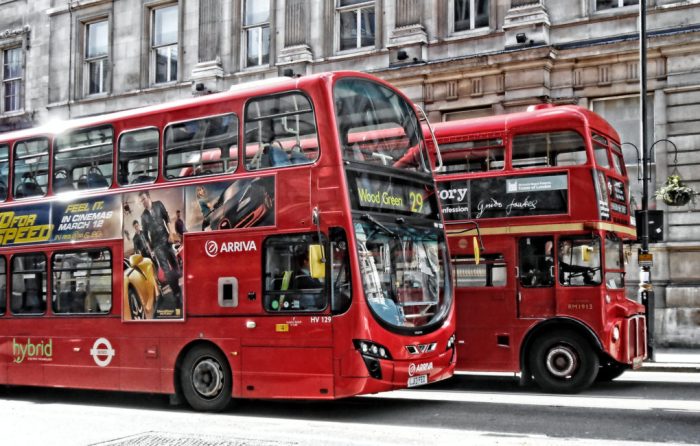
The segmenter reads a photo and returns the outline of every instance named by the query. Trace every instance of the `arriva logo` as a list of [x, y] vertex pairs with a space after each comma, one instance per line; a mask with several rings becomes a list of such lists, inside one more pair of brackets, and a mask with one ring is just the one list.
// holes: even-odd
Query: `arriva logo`
[[208, 256], [213, 258], [214, 257], [221, 253], [227, 253], [244, 252], [257, 251], [257, 246], [255, 242], [251, 240], [249, 241], [223, 242], [219, 245], [216, 241], [208, 240], [205, 244], [205, 251]]
[[413, 376], [418, 373], [418, 374], [430, 371], [433, 367], [433, 363], [431, 362], [427, 362], [429, 363], [422, 363], [417, 365], [413, 363], [410, 364], [408, 370], [409, 376]]
[[52, 361], [52, 339], [49, 339], [48, 342], [43, 340], [38, 343], [32, 343], [30, 338], [27, 339], [26, 343], [18, 343], [14, 337], [13, 340], [13, 362], [18, 364], [24, 362], [25, 360], [34, 361]]

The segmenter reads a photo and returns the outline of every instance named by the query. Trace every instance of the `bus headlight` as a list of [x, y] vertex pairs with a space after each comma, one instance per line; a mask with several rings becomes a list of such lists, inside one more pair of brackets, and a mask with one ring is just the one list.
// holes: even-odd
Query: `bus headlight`
[[454, 347], [456, 338], [456, 334], [453, 334], [448, 340], [446, 350], [448, 350]]
[[380, 359], [391, 359], [391, 356], [388, 351], [385, 347], [379, 344], [370, 341], [362, 340], [353, 340], [353, 343], [356, 349], [364, 356], [368, 356]]
[[613, 342], [617, 342], [620, 338], [620, 330], [618, 326], [616, 325], [615, 325], [612, 332], [612, 338]]

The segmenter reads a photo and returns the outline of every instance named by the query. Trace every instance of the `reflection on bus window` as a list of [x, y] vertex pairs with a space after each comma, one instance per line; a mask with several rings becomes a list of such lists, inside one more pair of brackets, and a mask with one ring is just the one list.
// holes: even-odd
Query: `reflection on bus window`
[[543, 236], [539, 237], [524, 237], [519, 240], [519, 270], [520, 284], [525, 287], [552, 287], [554, 284], [554, 262], [553, 251], [554, 245], [552, 236]]
[[156, 181], [159, 169], [158, 153], [159, 145], [159, 134], [158, 130], [154, 128], [150, 128], [124, 133], [120, 136], [119, 142], [118, 161], [118, 180], [120, 185], [126, 185], [148, 183], [152, 183]]
[[519, 135], [514, 137], [512, 145], [512, 164], [514, 168], [532, 168], [562, 166], [582, 165], [586, 163], [587, 159], [584, 139], [581, 135], [573, 131], [555, 132]]
[[325, 278], [312, 273], [311, 263], [318, 259], [313, 259], [311, 245], [319, 246], [314, 236], [304, 234], [268, 238], [265, 243], [264, 278], [264, 306], [267, 311], [275, 312], [280, 311], [294, 312], [317, 311], [323, 310], [326, 306]]
[[465, 287], [504, 287], [507, 283], [507, 265], [504, 258], [501, 254], [490, 254], [481, 259], [477, 265], [474, 257], [457, 257], [453, 259], [453, 263], [455, 272], [456, 285], [458, 288]]
[[476, 140], [445, 144], [440, 144], [440, 150], [443, 158], [444, 168], [440, 173], [446, 174], [457, 172], [485, 172], [495, 170], [504, 170], [505, 149], [501, 138], [494, 139]]
[[625, 272], [622, 241], [618, 238], [614, 238], [610, 235], [608, 235], [605, 240], [605, 279], [606, 287], [610, 289], [623, 289]]
[[427, 151], [420, 126], [411, 105], [395, 92], [377, 83], [362, 79], [342, 79], [335, 84], [334, 91], [335, 111], [341, 149], [345, 160], [422, 172], [428, 171]]
[[218, 116], [178, 123], [168, 126], [165, 131], [165, 156], [164, 167], [166, 178], [171, 179], [196, 176], [213, 175], [232, 172], [237, 168], [238, 126], [238, 117], [232, 114]]
[[24, 198], [42, 196], [46, 194], [48, 179], [49, 153], [49, 142], [47, 138], [37, 138], [30, 140], [22, 141], [15, 144], [14, 153], [13, 189], [15, 198]]
[[567, 286], [588, 286], [599, 285], [601, 282], [601, 257], [600, 240], [596, 238], [589, 239], [571, 238], [560, 239], [559, 246], [559, 280], [562, 285]]
[[314, 114], [311, 103], [308, 98], [300, 93], [288, 93], [279, 95], [253, 99], [246, 105], [245, 120], [245, 156], [247, 169], [252, 170], [312, 163], [319, 157], [319, 147], [317, 131]]
[[112, 183], [113, 131], [111, 126], [98, 127], [71, 132], [56, 138], [54, 155], [53, 176], [53, 189], [55, 193], [59, 193], [72, 191], [105, 188], [109, 187]]
[[7, 280], [6, 261], [4, 256], [0, 256], [0, 315], [5, 313], [6, 309], [7, 295]]
[[341, 314], [345, 312], [349, 309], [352, 302], [351, 268], [349, 254], [350, 252], [345, 231], [341, 228], [332, 228], [331, 233], [331, 286], [332, 294], [331, 303], [333, 314]]
[[9, 167], [9, 145], [0, 145], [0, 201], [6, 200], [8, 193]]
[[52, 308], [54, 313], [69, 314], [101, 313], [105, 314], [110, 311], [112, 303], [111, 287], [112, 283], [111, 256], [107, 249], [97, 250], [69, 251], [57, 253], [53, 256], [52, 269], [53, 285]]
[[46, 297], [47, 281], [46, 258], [43, 253], [37, 253], [35, 254], [22, 254], [13, 256], [11, 261], [12, 287], [12, 292], [10, 303], [12, 313], [17, 314], [43, 314], [46, 310]]

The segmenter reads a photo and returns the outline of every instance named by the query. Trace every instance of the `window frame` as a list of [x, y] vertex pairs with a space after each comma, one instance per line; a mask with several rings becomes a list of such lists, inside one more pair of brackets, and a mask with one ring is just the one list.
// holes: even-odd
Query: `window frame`
[[[150, 8], [149, 13], [150, 34], [149, 39], [149, 56], [150, 76], [151, 84], [154, 86], [166, 85], [178, 82], [181, 65], [180, 60], [181, 22], [181, 8], [178, 2], [170, 3], [158, 5]], [[156, 44], [156, 12], [173, 7], [177, 8], [177, 23], [176, 38], [175, 42]], [[168, 54], [166, 67], [166, 79], [162, 81], [158, 81], [158, 72], [157, 67], [158, 51], [165, 48], [168, 49]], [[173, 50], [175, 55], [174, 59], [176, 64], [174, 73], [172, 72]]]
[[[243, 118], [241, 122], [242, 134], [243, 135], [240, 146], [241, 148], [242, 161], [246, 171], [255, 172], [268, 170], [301, 166], [307, 166], [315, 164], [321, 158], [321, 143], [317, 115], [314, 102], [308, 94], [301, 90], [288, 90], [249, 98], [244, 105], [243, 110]], [[310, 110], [298, 114], [312, 113], [316, 139], [316, 157], [305, 162], [299, 163], [291, 163], [283, 165], [252, 168], [249, 164], [249, 159], [247, 155], [247, 146], [248, 144], [246, 126], [249, 122], [258, 122], [265, 118], [260, 118], [252, 120], [247, 120], [248, 109], [251, 104], [264, 99], [280, 97], [287, 95], [294, 95], [296, 94], [303, 96], [308, 102], [310, 106]], [[284, 113], [290, 116], [294, 116], [294, 114]], [[254, 155], [250, 160], [256, 159]]]
[[[596, 234], [591, 236], [587, 235], [572, 235], [559, 237], [556, 243], [556, 259], [558, 279], [557, 284], [561, 287], [569, 288], [592, 287], [597, 287], [602, 285], [604, 280], [603, 269], [604, 265], [603, 250], [603, 244], [600, 237]], [[572, 263], [572, 266], [583, 269], [587, 268], [593, 276], [587, 282], [585, 278], [586, 272], [580, 271], [568, 271], [569, 276], [566, 276], [567, 271], [564, 271], [563, 246], [568, 241], [571, 245], [571, 255], [573, 258], [574, 247], [587, 246], [581, 243], [586, 242], [591, 244], [597, 246], [597, 266], [593, 266], [589, 267]], [[574, 274], [581, 277], [583, 283], [571, 283], [571, 278]], [[595, 248], [590, 256], [596, 255]], [[593, 280], [597, 277], [597, 281]]]
[[[0, 202], [3, 202], [7, 200], [10, 194], [10, 173], [11, 169], [10, 156], [11, 151], [10, 148], [10, 144], [4, 143], [0, 145], [0, 184], [4, 183], [5, 191], [4, 197], [1, 193], [0, 196]], [[3, 169], [6, 169], [6, 173], [3, 175]], [[3, 157], [2, 151], [5, 151], [5, 156]]]
[[[275, 251], [269, 252], [271, 243], [273, 246], [285, 246], [285, 240], [286, 238], [286, 246], [306, 244], [307, 247], [313, 244], [319, 244], [318, 237], [318, 233], [312, 232], [305, 232], [303, 233], [277, 234], [269, 236], [263, 241], [262, 256], [262, 266], [261, 270], [263, 279], [262, 283], [263, 309], [266, 314], [311, 314], [328, 313], [331, 306], [331, 279], [330, 262], [326, 260], [325, 267], [325, 276], [322, 289], [309, 294], [317, 295], [321, 297], [323, 301], [323, 307], [316, 309], [291, 309], [272, 308], [273, 296], [280, 295], [284, 293], [288, 293], [299, 297], [300, 303], [304, 293], [305, 288], [289, 288], [285, 290], [280, 290], [268, 289], [268, 278], [271, 285], [276, 280], [284, 280], [284, 278], [278, 278], [268, 277], [267, 267], [268, 259], [272, 256], [275, 258], [280, 258]], [[329, 241], [325, 234], [321, 234], [321, 244], [326, 253], [330, 253], [329, 245]]]
[[[232, 111], [231, 112], [199, 117], [168, 123], [163, 130], [160, 141], [161, 153], [158, 157], [162, 159], [160, 163], [160, 172], [166, 181], [177, 181], [186, 179], [206, 177], [215, 177], [234, 173], [238, 171], [240, 163], [241, 130], [241, 120], [238, 114]], [[177, 176], [169, 177], [167, 173], [167, 165], [168, 150], [166, 146], [167, 140], [168, 130], [177, 125], [221, 117], [233, 116], [237, 122], [235, 126], [238, 132], [236, 136], [236, 151], [237, 157], [235, 169], [230, 171], [225, 168], [220, 172], [207, 174], [194, 174], [186, 176]], [[215, 162], [223, 162], [221, 159]], [[211, 165], [213, 162], [206, 162]]]
[[[110, 71], [109, 62], [111, 59], [111, 20], [107, 17], [100, 17], [82, 23], [83, 27], [83, 72], [84, 96], [94, 96], [106, 94], [110, 93], [109, 79]], [[105, 54], [94, 56], [90, 56], [89, 52], [90, 42], [90, 26], [105, 23], [107, 36], [106, 49]], [[91, 66], [94, 64], [99, 64], [99, 79], [100, 87], [98, 91], [91, 91], [92, 81], [92, 73]]]
[[[264, 0], [268, 2], [268, 12], [266, 21], [247, 23], [247, 12], [248, 0], [241, 1], [242, 10], [241, 29], [242, 34], [241, 39], [241, 44], [243, 64], [244, 68], [257, 68], [271, 65], [272, 51], [272, 26], [271, 28], [273, 10], [272, 5], [272, 0]], [[250, 43], [249, 36], [249, 32], [255, 29], [259, 29], [257, 41], [258, 47], [258, 59], [256, 64], [249, 64], [249, 56], [248, 52]], [[264, 30], [268, 29], [267, 50], [267, 62], [264, 61], [263, 49], [264, 43]], [[259, 2], [261, 0], [252, 0]]]
[[456, 29], [455, 10], [457, 0], [449, 0], [448, 7], [448, 12], [449, 34], [459, 36], [483, 30], [490, 29], [491, 25], [491, 12], [492, 2], [489, 0], [487, 7], [486, 5], [487, 23], [485, 26], [476, 26], [476, 15], [475, 13], [478, 0], [467, 0], [470, 14], [469, 19], [470, 19], [469, 28], [458, 30]]
[[[2, 85], [0, 103], [0, 114], [18, 113], [24, 111], [24, 88], [25, 66], [25, 54], [24, 47], [20, 44], [0, 48], [1, 52], [0, 63], [2, 67], [0, 71], [0, 79]], [[7, 65], [8, 53], [12, 51], [18, 51], [20, 59], [19, 62], [19, 76], [5, 78], [5, 68]], [[18, 83], [18, 89], [16, 93], [11, 96], [6, 96], [6, 86]], [[6, 100], [10, 97], [14, 98], [13, 101], [16, 101], [16, 107], [8, 109]]]
[[4, 315], [7, 311], [8, 305], [8, 286], [7, 288], [9, 275], [8, 272], [8, 264], [7, 259], [5, 255], [0, 255], [0, 262], [2, 265], [0, 269], [0, 284], [4, 284], [4, 292], [2, 286], [0, 286], [0, 316]]
[[[456, 256], [453, 260], [452, 265], [456, 289], [465, 288], [475, 288], [504, 289], [508, 284], [508, 262], [503, 254], [498, 253], [487, 255], [481, 259], [477, 265], [474, 256]], [[459, 282], [464, 280], [473, 279], [483, 280], [484, 283], [472, 284], [466, 284]], [[470, 276], [468, 271], [472, 271], [477, 274]], [[464, 274], [459, 275], [460, 267], [466, 267], [461, 269]], [[497, 270], [502, 273], [502, 277], [496, 274]]]
[[[116, 170], [116, 181], [112, 181], [121, 187], [131, 187], [139, 185], [152, 184], [158, 180], [161, 172], [161, 155], [160, 157], [162, 136], [160, 129], [154, 126], [149, 126], [140, 128], [125, 130], [118, 135], [116, 147], [116, 153], [117, 155], [115, 163], [117, 165]], [[158, 138], [155, 153], [156, 167], [154, 181], [144, 182], [130, 182], [122, 183], [120, 180], [122, 173], [120, 169], [122, 155], [121, 148], [122, 138], [136, 132], [150, 131], [155, 130]], [[130, 173], [127, 169], [127, 175]]]
[[[58, 143], [61, 138], [65, 138], [73, 134], [101, 129], [109, 129], [111, 132], [111, 142], [102, 144], [98, 146], [105, 146], [109, 145], [109, 151], [104, 151], [110, 155], [109, 170], [106, 175], [100, 168], [104, 163], [97, 164], [87, 168], [85, 174], [88, 185], [90, 172], [93, 167], [97, 168], [102, 178], [108, 181], [106, 186], [101, 185], [96, 187], [79, 188], [79, 183], [81, 176], [76, 179], [69, 177], [74, 190], [87, 191], [105, 189], [109, 189], [114, 183], [113, 173], [114, 169], [114, 147], [115, 133], [114, 128], [110, 123], [96, 126], [72, 129], [61, 134], [56, 137], [53, 142], [51, 173], [52, 192], [56, 194], [55, 186], [56, 182], [57, 166], [63, 163], [57, 158], [60, 154], [72, 152], [78, 152], [90, 150], [91, 146], [79, 147], [64, 147], [62, 151], [58, 147]], [[73, 166], [67, 174], [72, 175], [76, 166]], [[65, 191], [61, 191], [60, 193], [65, 193]]]
[[[573, 168], [587, 166], [591, 164], [587, 151], [586, 137], [574, 129], [562, 129], [558, 130], [516, 133], [510, 135], [508, 144], [509, 152], [507, 156], [510, 169], [514, 171], [523, 171], [531, 169], [550, 169]], [[554, 146], [550, 151], [544, 152], [547, 154], [551, 153], [554, 157], [550, 160], [550, 155], [536, 157], [532, 156], [519, 158], [515, 159], [516, 151], [516, 142], [520, 137], [533, 139], [532, 138], [536, 137], [544, 138], [548, 136], [551, 140], [550, 144]], [[557, 155], [568, 153], [582, 155], [586, 158], [581, 162], [556, 164]], [[563, 142], [570, 142], [575, 134], [580, 140], [580, 146], [581, 150], [575, 151], [562, 151], [560, 139], [564, 137]], [[522, 163], [522, 160], [537, 160], [542, 158], [545, 164]]]
[[[13, 183], [11, 191], [14, 200], [23, 200], [47, 196], [48, 191], [49, 177], [51, 176], [50, 167], [52, 143], [51, 139], [45, 136], [36, 136], [14, 142], [12, 150], [12, 175]], [[47, 144], [46, 151], [36, 155], [22, 157], [22, 159], [37, 158], [46, 157], [46, 182], [42, 187], [36, 179], [36, 174], [34, 180], [37, 185], [43, 189], [43, 193], [39, 194], [22, 197], [17, 197], [17, 187], [21, 184], [17, 182], [18, 178], [17, 171], [17, 162], [18, 160], [17, 149], [20, 144], [21, 144], [40, 140], [45, 140]], [[26, 173], [19, 177], [20, 181], [21, 181]]]
[[[56, 251], [51, 254], [51, 309], [52, 313], [61, 317], [70, 316], [105, 316], [111, 313], [114, 306], [114, 291], [113, 282], [114, 278], [113, 265], [113, 256], [111, 250], [106, 247], [99, 247]], [[108, 274], [98, 274], [98, 276], [109, 277], [108, 283], [109, 285], [109, 309], [105, 311], [100, 311], [66, 312], [57, 310], [58, 296], [57, 284], [63, 282], [55, 276], [56, 271], [65, 272], [89, 271], [91, 270], [66, 269], [56, 268], [56, 255], [79, 254], [89, 254], [93, 252], [107, 253], [109, 257], [107, 260], [109, 266], [105, 267], [91, 269], [94, 270], [108, 270]], [[99, 304], [96, 298], [95, 303], [99, 309]], [[86, 294], [84, 301], [88, 299], [88, 295]], [[76, 280], [72, 277], [70, 281]]]
[[[599, 0], [593, 0], [592, 4], [594, 12], [599, 12], [615, 10], [634, 7], [639, 5], [639, 0], [636, 0], [637, 2], [633, 4], [625, 5], [624, 2], [626, 0], [615, 0], [617, 4], [614, 4], [609, 7], [601, 9], [599, 6]], [[643, 0], [646, 1], [648, 0]]]
[[[48, 303], [46, 300], [48, 292], [48, 260], [47, 255], [43, 252], [26, 252], [13, 255], [10, 262], [10, 270], [8, 276], [11, 278], [10, 311], [13, 315], [22, 317], [27, 316], [42, 316], [47, 313]], [[43, 272], [36, 270], [30, 270], [29, 274], [42, 274], [42, 286], [37, 297], [39, 304], [43, 303], [43, 310], [38, 312], [19, 311], [15, 311], [12, 309], [13, 305], [14, 287], [15, 281], [15, 275], [20, 274], [24, 275], [28, 274], [25, 270], [18, 273], [14, 273], [14, 260], [23, 257], [43, 257], [44, 261], [44, 267]]]
[[[378, 28], [379, 21], [377, 11], [377, 4], [376, 0], [371, 0], [349, 5], [341, 6], [341, 0], [335, 0], [335, 25], [337, 32], [335, 32], [336, 44], [336, 51], [341, 54], [354, 52], [371, 50], [377, 48]], [[342, 48], [341, 25], [341, 14], [351, 12], [352, 10], [355, 14], [356, 42], [354, 47]], [[372, 45], [362, 45], [362, 16], [361, 12], [366, 9], [372, 9], [374, 14], [374, 33]]]

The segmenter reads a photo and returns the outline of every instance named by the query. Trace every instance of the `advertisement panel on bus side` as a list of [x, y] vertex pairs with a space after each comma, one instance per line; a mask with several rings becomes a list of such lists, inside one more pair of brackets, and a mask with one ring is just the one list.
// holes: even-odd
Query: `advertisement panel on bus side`
[[180, 319], [184, 318], [183, 297], [182, 244], [185, 233], [226, 230], [275, 225], [275, 176], [268, 176], [165, 189], [143, 190], [122, 195], [124, 252], [125, 260], [124, 265], [123, 320]]

